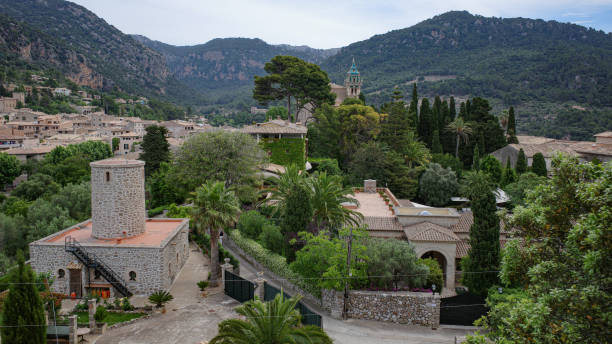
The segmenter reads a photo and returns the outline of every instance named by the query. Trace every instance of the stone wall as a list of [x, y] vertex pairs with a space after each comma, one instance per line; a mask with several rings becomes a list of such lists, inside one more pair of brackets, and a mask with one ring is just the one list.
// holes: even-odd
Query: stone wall
[[97, 238], [113, 238], [130, 237], [143, 233], [145, 229], [145, 201], [144, 178], [144, 162], [132, 160], [105, 160], [91, 163], [92, 210], [93, 236]]
[[[187, 259], [189, 254], [187, 221], [185, 221], [179, 230], [160, 247], [114, 246], [83, 246], [88, 253], [93, 253], [125, 281], [129, 290], [134, 294], [147, 295], [159, 290], [168, 290]], [[92, 285], [99, 284], [107, 284], [103, 277], [95, 281], [93, 269], [89, 271], [91, 275], [87, 276], [87, 268], [82, 266], [78, 260], [72, 253], [65, 251], [64, 244], [39, 242], [33, 242], [30, 246], [31, 267], [38, 272], [50, 272], [55, 279], [52, 289], [56, 292], [69, 294], [69, 267], [81, 266], [82, 270], [82, 284], [84, 288], [83, 293], [87, 294], [85, 288], [90, 280]], [[59, 278], [59, 269], [63, 269], [65, 273], [64, 278]], [[135, 280], [130, 280], [130, 274], [132, 270], [136, 275]]]
[[[435, 328], [439, 327], [440, 311], [440, 298], [438, 294], [407, 292], [386, 292], [364, 291], [349, 291], [347, 315], [350, 318], [372, 320], [389, 322], [420, 325]], [[331, 313], [332, 317], [341, 317], [343, 309], [343, 292], [331, 290], [322, 290], [322, 307], [326, 310]]]

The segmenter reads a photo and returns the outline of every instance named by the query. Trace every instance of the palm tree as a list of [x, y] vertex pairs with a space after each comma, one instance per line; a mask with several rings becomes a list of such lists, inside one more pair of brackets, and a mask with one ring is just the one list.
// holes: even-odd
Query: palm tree
[[403, 143], [402, 148], [402, 154], [407, 164], [411, 169], [415, 165], [425, 165], [429, 162], [431, 158], [431, 154], [429, 150], [423, 142], [419, 141], [414, 132], [409, 132], [406, 136]]
[[326, 172], [319, 173], [317, 172], [307, 181], [312, 192], [312, 196], [311, 200], [312, 204], [314, 217], [317, 224], [317, 228], [321, 229], [322, 225], [328, 224], [333, 228], [344, 225], [359, 226], [363, 215], [360, 213], [343, 206], [343, 203], [351, 203], [359, 206], [358, 200], [347, 196], [353, 194], [352, 188], [343, 186], [342, 181], [340, 176], [328, 176]]
[[447, 131], [456, 134], [456, 156], [458, 159], [458, 153], [460, 142], [461, 137], [467, 145], [469, 135], [473, 134], [471, 126], [460, 117], [457, 117], [454, 121], [448, 124], [446, 128]]
[[279, 211], [284, 207], [284, 203], [291, 191], [294, 190], [296, 185], [306, 182], [306, 175], [295, 165], [291, 165], [286, 168], [284, 173], [280, 174], [278, 178], [274, 177], [267, 179], [271, 186], [267, 191], [270, 193], [270, 197], [266, 201], [274, 202], [276, 206], [274, 211]]
[[237, 221], [240, 210], [239, 202], [233, 191], [226, 188], [224, 183], [220, 181], [208, 181], [207, 183], [200, 186], [192, 193], [194, 206], [192, 210], [192, 216], [199, 230], [206, 229], [210, 232], [210, 269], [211, 273], [210, 286], [217, 286], [217, 279], [219, 272], [219, 250], [218, 246], [219, 234], [219, 230], [224, 228]]
[[236, 308], [236, 312], [246, 318], [246, 320], [236, 319], [227, 319], [218, 324], [219, 333], [211, 340], [209, 344], [249, 344], [253, 343], [266, 344], [294, 343], [299, 344], [329, 344], [333, 342], [322, 329], [316, 326], [305, 326], [301, 324], [301, 316], [295, 308], [301, 297], [285, 299], [281, 292], [271, 301], [265, 303], [257, 299], [246, 303]]

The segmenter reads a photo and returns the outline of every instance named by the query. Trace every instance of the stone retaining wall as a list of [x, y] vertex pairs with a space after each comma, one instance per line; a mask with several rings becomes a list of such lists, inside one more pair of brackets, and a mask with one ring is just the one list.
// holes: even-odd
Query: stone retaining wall
[[[439, 294], [408, 292], [388, 292], [366, 291], [349, 291], [347, 316], [351, 318], [420, 325], [435, 328], [439, 327], [440, 311], [440, 298]], [[331, 290], [322, 290], [322, 305], [324, 309], [331, 313], [332, 317], [341, 317], [344, 303], [343, 298], [343, 292]]]

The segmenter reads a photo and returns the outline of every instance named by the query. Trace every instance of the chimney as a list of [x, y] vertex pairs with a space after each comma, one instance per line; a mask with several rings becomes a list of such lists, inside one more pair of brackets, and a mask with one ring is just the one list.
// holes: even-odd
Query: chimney
[[367, 193], [375, 193], [376, 191], [376, 180], [364, 180], [364, 192]]

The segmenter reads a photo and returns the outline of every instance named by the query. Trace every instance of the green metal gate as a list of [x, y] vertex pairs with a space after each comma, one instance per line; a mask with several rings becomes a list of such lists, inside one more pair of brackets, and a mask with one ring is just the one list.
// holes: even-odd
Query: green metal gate
[[[314, 325], [322, 328], [322, 317], [318, 314], [309, 309], [307, 306], [300, 301], [296, 306], [296, 308], [300, 313], [302, 317], [302, 323], [305, 325]], [[272, 286], [267, 283], [264, 283], [264, 301], [270, 301], [274, 299], [277, 294], [281, 293], [282, 291]], [[286, 298], [291, 298], [291, 296], [287, 294], [283, 291], [283, 296]]]
[[253, 282], [247, 280], [231, 272], [227, 271], [225, 273], [225, 281], [224, 288], [225, 294], [229, 296], [242, 303], [254, 299], [254, 291], [255, 287]]

